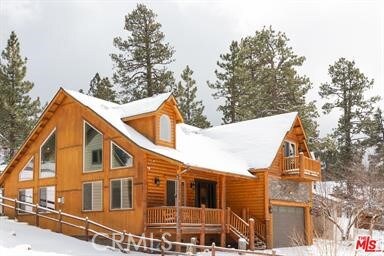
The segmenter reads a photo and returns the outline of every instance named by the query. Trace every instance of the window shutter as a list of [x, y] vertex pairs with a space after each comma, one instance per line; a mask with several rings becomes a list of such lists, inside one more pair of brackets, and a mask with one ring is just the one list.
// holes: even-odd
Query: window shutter
[[102, 182], [93, 182], [92, 185], [92, 198], [93, 196], [92, 205], [92, 210], [93, 210], [97, 211], [102, 210]]
[[132, 208], [132, 180], [130, 179], [123, 179], [122, 182], [122, 208]]

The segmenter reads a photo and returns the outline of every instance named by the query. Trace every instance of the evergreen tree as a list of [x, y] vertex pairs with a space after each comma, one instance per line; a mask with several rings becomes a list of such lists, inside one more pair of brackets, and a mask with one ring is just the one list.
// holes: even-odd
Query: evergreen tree
[[230, 49], [230, 53], [220, 56], [220, 60], [217, 64], [221, 70], [215, 72], [217, 79], [216, 83], [208, 83], [209, 87], [217, 91], [212, 95], [217, 99], [222, 98], [226, 101], [218, 109], [223, 112], [223, 119], [224, 123], [229, 123], [289, 112], [298, 111], [309, 138], [313, 139], [317, 137], [317, 124], [314, 119], [319, 117], [314, 102], [307, 102], [306, 97], [307, 92], [311, 89], [311, 84], [308, 78], [298, 74], [297, 68], [303, 65], [305, 57], [296, 55], [288, 44], [289, 40], [283, 32], [276, 32], [270, 28], [264, 28], [260, 31], [257, 31], [254, 36], [250, 36], [242, 39], [240, 43], [232, 42]]
[[39, 99], [32, 100], [29, 94], [34, 85], [32, 82], [25, 80], [27, 70], [26, 66], [27, 60], [26, 58], [23, 59], [20, 54], [20, 44], [16, 34], [12, 31], [10, 37], [7, 42], [7, 45], [1, 54], [0, 69], [0, 125], [1, 143], [9, 149], [8, 159], [12, 157], [17, 149], [31, 130], [40, 112], [40, 103]]
[[124, 29], [130, 33], [125, 41], [120, 37], [114, 38], [114, 45], [121, 52], [117, 54], [110, 54], [115, 66], [115, 71], [113, 75], [113, 82], [121, 86], [122, 101], [126, 102], [152, 96], [156, 94], [168, 91], [173, 87], [174, 81], [172, 72], [167, 69], [167, 65], [174, 61], [172, 57], [174, 53], [173, 49], [169, 44], [164, 42], [165, 35], [160, 30], [162, 25], [155, 20], [157, 15], [143, 4], [138, 4], [135, 10], [125, 16], [125, 25]]
[[110, 82], [108, 77], [101, 78], [98, 72], [95, 75], [90, 82], [90, 87], [87, 94], [94, 97], [113, 102], [117, 102], [117, 96], [112, 84]]
[[314, 101], [307, 102], [306, 95], [312, 86], [308, 77], [298, 74], [297, 69], [303, 65], [306, 57], [296, 55], [293, 50], [289, 45], [289, 40], [284, 33], [275, 31], [271, 27], [256, 31], [254, 36], [245, 38], [242, 42], [240, 55], [243, 63], [241, 73], [246, 93], [244, 108], [247, 110], [246, 119], [257, 118], [294, 111], [298, 112], [302, 121], [307, 134], [310, 139], [316, 139], [318, 135], [316, 119], [318, 115]]
[[220, 60], [216, 63], [220, 69], [215, 70], [215, 74], [217, 79], [214, 83], [207, 82], [208, 86], [216, 91], [212, 94], [215, 99], [224, 99], [224, 103], [218, 107], [218, 110], [222, 112], [223, 116], [222, 120], [224, 124], [232, 123], [240, 121], [245, 120], [245, 118], [242, 113], [244, 109], [241, 98], [244, 89], [240, 80], [240, 73], [239, 73], [241, 62], [239, 55], [240, 48], [239, 47], [239, 43], [233, 40], [230, 46], [229, 53], [223, 54], [220, 55]]
[[364, 130], [367, 123], [367, 119], [371, 114], [373, 110], [373, 104], [378, 100], [378, 96], [367, 99], [364, 98], [364, 93], [371, 88], [373, 81], [368, 79], [355, 65], [355, 62], [341, 58], [330, 66], [328, 71], [331, 81], [330, 83], [325, 83], [320, 86], [320, 96], [328, 100], [322, 107], [325, 114], [329, 114], [332, 110], [337, 109], [341, 110], [341, 115], [338, 121], [338, 125], [333, 134], [333, 138], [337, 140], [338, 154], [337, 160], [334, 164], [334, 171], [340, 176], [345, 175], [351, 167], [350, 164], [357, 161], [361, 161], [364, 152], [359, 137]]
[[370, 166], [370, 170], [377, 172], [384, 175], [384, 115], [381, 109], [377, 108], [373, 115], [373, 117], [368, 120], [367, 124], [364, 129], [364, 133], [368, 135], [368, 138], [363, 143], [369, 147], [373, 147], [375, 151], [369, 157]]
[[196, 100], [196, 94], [197, 90], [196, 81], [192, 78], [193, 72], [187, 64], [181, 75], [182, 81], [179, 82], [174, 93], [176, 99], [178, 103], [179, 108], [183, 116], [185, 123], [202, 128], [210, 127], [210, 123], [204, 115], [203, 113], [204, 107], [201, 101]]

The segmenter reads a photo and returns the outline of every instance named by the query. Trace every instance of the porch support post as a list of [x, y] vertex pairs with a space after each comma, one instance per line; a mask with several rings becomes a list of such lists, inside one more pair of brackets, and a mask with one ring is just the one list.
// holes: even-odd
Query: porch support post
[[[181, 208], [180, 210], [181, 204], [181, 174], [180, 172], [177, 176], [176, 193], [176, 240], [177, 242], [181, 242]], [[176, 250], [178, 253], [181, 249], [180, 245], [176, 245]]]
[[203, 203], [201, 206], [201, 222], [200, 239], [200, 245], [205, 245], [205, 214], [206, 216], [205, 210], [205, 206]]
[[226, 245], [226, 220], [225, 222], [226, 216], [226, 176], [223, 175], [221, 178], [221, 210], [222, 208], [221, 215], [221, 230], [220, 245], [223, 247], [227, 246]]
[[304, 178], [304, 154], [305, 153], [301, 152], [299, 154], [299, 172], [300, 178]]

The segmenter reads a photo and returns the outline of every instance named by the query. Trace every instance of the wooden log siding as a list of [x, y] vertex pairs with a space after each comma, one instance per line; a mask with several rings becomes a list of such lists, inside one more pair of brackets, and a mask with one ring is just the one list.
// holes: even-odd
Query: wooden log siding
[[[163, 206], [166, 205], [166, 184], [168, 179], [172, 180], [176, 180], [177, 171], [179, 166], [177, 166], [157, 157], [151, 155], [147, 155], [147, 168], [148, 172], [147, 177], [147, 207]], [[160, 184], [158, 185], [154, 183], [155, 178], [159, 178]]]
[[241, 216], [244, 208], [245, 207], [249, 208], [249, 216], [262, 221], [266, 219], [265, 212], [265, 177], [264, 173], [256, 173], [256, 179], [252, 180], [240, 179], [227, 179], [226, 186], [227, 194], [227, 206], [231, 207], [231, 210], [235, 212], [237, 215]]

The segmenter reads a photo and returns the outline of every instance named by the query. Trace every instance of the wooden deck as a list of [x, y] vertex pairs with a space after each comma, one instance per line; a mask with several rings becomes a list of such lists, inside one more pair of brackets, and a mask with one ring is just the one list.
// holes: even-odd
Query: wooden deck
[[225, 235], [230, 233], [237, 238], [243, 238], [249, 243], [250, 247], [254, 247], [255, 239], [265, 242], [266, 236], [266, 226], [264, 222], [252, 218], [247, 221], [237, 215], [228, 208], [224, 210], [222, 209], [215, 209], [203, 207], [199, 208], [195, 207], [187, 207], [181, 206], [178, 210], [176, 206], [162, 206], [158, 207], [152, 207], [147, 209], [146, 224], [147, 230], [160, 232], [165, 232], [187, 234], [200, 234], [200, 241], [204, 241], [205, 234], [216, 234]]
[[283, 178], [301, 181], [316, 181], [321, 180], [321, 165], [320, 161], [311, 159], [307, 157], [306, 158], [302, 152], [298, 156], [286, 157], [283, 158], [282, 167]]

